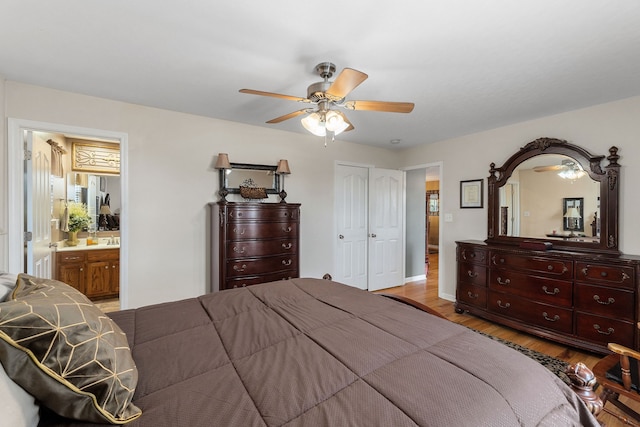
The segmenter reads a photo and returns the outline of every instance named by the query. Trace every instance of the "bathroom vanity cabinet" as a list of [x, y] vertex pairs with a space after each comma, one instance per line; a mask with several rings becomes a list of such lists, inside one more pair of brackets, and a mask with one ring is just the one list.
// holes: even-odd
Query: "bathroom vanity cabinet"
[[300, 204], [288, 203], [220, 202], [210, 204], [211, 214], [211, 278], [213, 291], [228, 289], [292, 278], [299, 277], [299, 240]]
[[80, 250], [60, 251], [56, 253], [56, 267], [57, 279], [74, 287], [91, 299], [99, 299], [119, 297], [119, 249]]

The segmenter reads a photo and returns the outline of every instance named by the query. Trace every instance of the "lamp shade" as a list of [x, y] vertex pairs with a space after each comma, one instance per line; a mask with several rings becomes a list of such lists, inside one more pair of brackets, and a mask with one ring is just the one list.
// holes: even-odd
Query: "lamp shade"
[[290, 167], [289, 169], [288, 161], [285, 159], [281, 159], [278, 163], [276, 173], [282, 175], [291, 174]]
[[567, 209], [567, 211], [564, 216], [566, 218], [581, 218], [578, 208], [574, 207], [571, 207]]
[[304, 128], [316, 136], [326, 136], [327, 131], [333, 132], [334, 136], [341, 133], [349, 127], [349, 123], [345, 122], [343, 115], [336, 111], [331, 110], [324, 112], [324, 111], [312, 113], [300, 120]]
[[227, 153], [219, 153], [217, 159], [215, 166], [216, 169], [231, 169], [231, 167]]

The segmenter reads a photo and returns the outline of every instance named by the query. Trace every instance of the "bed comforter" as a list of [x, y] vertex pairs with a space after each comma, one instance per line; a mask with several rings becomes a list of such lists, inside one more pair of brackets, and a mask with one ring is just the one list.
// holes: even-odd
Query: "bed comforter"
[[[559, 379], [539, 364], [514, 350], [461, 326], [390, 299], [326, 280], [312, 279], [294, 279], [204, 295], [197, 298], [113, 313], [112, 317], [127, 335], [140, 375], [133, 402], [143, 410], [143, 416], [127, 425], [132, 427], [265, 426], [578, 426], [598, 426], [596, 421], [579, 398]], [[42, 418], [40, 426], [96, 426], [65, 420], [49, 414]]]

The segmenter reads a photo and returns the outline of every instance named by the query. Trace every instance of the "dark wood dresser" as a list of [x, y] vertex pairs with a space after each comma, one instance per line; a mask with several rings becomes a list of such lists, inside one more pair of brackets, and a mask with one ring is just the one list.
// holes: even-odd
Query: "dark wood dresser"
[[299, 277], [299, 240], [300, 204], [288, 203], [219, 202], [209, 204], [211, 209], [211, 243], [212, 249], [211, 272], [212, 290], [214, 291], [259, 284], [278, 280]]
[[599, 353], [608, 353], [607, 343], [613, 342], [637, 349], [639, 344], [638, 330], [635, 325], [639, 319], [638, 280], [640, 273], [640, 258], [633, 256], [609, 256], [560, 250], [545, 251], [525, 249], [510, 245], [489, 244], [479, 241], [458, 241], [457, 246], [457, 274], [456, 307], [458, 312], [466, 311], [480, 317], [520, 330], [580, 348]]

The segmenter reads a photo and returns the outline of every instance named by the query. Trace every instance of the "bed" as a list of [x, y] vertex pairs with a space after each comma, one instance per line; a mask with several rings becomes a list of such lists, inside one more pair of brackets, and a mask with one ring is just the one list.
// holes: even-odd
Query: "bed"
[[[328, 280], [306, 278], [294, 279], [208, 294], [196, 298], [110, 313], [109, 318], [93, 311], [91, 303], [59, 283], [20, 275], [16, 289], [6, 302], [0, 304], [1, 343], [17, 352], [16, 345], [7, 345], [7, 311], [16, 311], [15, 302], [35, 308], [38, 304], [28, 299], [63, 300], [56, 307], [69, 307], [82, 313], [83, 322], [95, 314], [98, 342], [107, 336], [126, 341], [95, 347], [90, 360], [111, 371], [102, 390], [91, 390], [98, 381], [87, 381], [85, 373], [75, 373], [85, 382], [68, 387], [80, 397], [57, 398], [50, 396], [38, 399], [41, 427], [88, 426], [125, 423], [130, 427], [265, 426], [593, 426], [599, 425], [582, 400], [567, 385], [541, 365], [514, 350], [473, 331], [403, 303]], [[62, 349], [53, 359], [67, 370], [72, 363]], [[6, 352], [0, 348], [0, 356], [10, 377], [16, 375]], [[85, 401], [72, 410], [59, 409], [76, 401]], [[81, 332], [74, 331], [65, 335], [65, 342]], [[29, 356], [25, 363], [44, 364]], [[112, 355], [118, 362], [98, 360]], [[56, 388], [69, 379], [57, 380]], [[56, 332], [66, 328], [56, 323]], [[53, 413], [51, 406], [66, 418]], [[25, 338], [14, 338], [24, 345]], [[74, 420], [70, 416], [92, 422]]]

